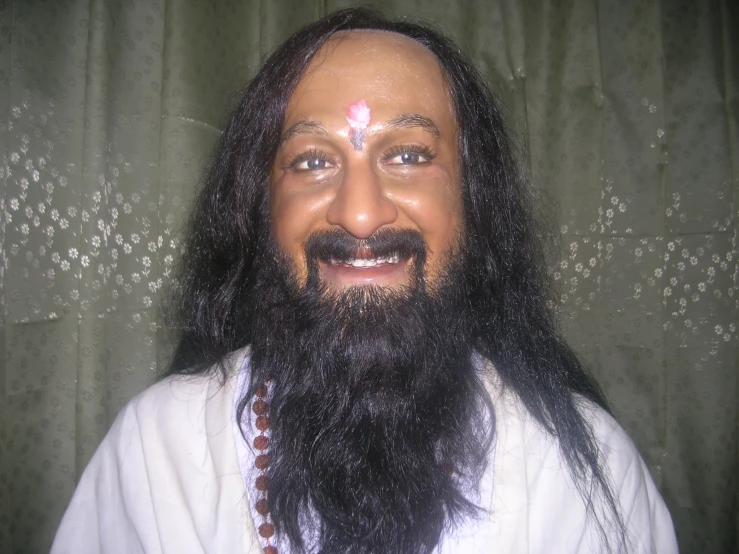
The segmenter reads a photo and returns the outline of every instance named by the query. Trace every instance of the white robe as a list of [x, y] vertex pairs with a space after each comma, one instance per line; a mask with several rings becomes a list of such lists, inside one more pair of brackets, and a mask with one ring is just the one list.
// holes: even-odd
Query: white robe
[[[222, 385], [216, 375], [176, 376], [157, 383], [132, 400], [118, 416], [83, 475], [57, 533], [51, 554], [119, 554], [261, 553], [237, 454], [234, 412], [236, 370], [228, 380]], [[516, 395], [501, 386], [491, 366], [488, 385], [495, 411], [495, 444], [492, 463], [493, 481], [490, 520], [481, 526], [468, 551], [484, 553], [600, 553], [600, 535], [560, 455], [557, 443], [528, 413]], [[600, 408], [588, 405], [582, 409], [601, 448], [604, 466], [607, 470], [628, 531], [629, 553], [677, 554], [677, 547], [670, 515], [633, 443], [615, 421]], [[229, 363], [240, 368], [247, 350], [235, 354]], [[595, 511], [607, 514], [607, 510], [595, 499]]]

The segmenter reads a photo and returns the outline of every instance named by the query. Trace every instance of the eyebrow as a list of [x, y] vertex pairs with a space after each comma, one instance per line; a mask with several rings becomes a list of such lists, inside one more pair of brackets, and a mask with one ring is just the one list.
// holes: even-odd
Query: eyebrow
[[[420, 128], [427, 130], [436, 138], [440, 138], [440, 131], [434, 122], [429, 118], [420, 114], [402, 114], [389, 120], [383, 125], [383, 129]], [[296, 136], [301, 135], [313, 135], [328, 136], [328, 131], [320, 122], [311, 120], [300, 120], [288, 128], [282, 135], [280, 143], [284, 144]]]
[[418, 114], [402, 114], [388, 121], [384, 127], [390, 129], [419, 127], [428, 131], [438, 139], [440, 136], [440, 131], [433, 121], [428, 117]]
[[298, 135], [310, 134], [324, 136], [328, 136], [328, 133], [324, 126], [318, 121], [305, 120], [301, 120], [289, 127], [283, 134], [281, 138], [281, 145]]

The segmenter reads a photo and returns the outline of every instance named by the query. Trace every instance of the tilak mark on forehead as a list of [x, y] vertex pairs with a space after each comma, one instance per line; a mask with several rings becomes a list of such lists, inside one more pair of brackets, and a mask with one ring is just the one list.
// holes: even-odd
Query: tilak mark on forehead
[[351, 128], [349, 136], [349, 140], [356, 151], [361, 151], [363, 146], [365, 130], [369, 123], [370, 119], [370, 110], [365, 100], [362, 99], [348, 106], [347, 115], [347, 120]]

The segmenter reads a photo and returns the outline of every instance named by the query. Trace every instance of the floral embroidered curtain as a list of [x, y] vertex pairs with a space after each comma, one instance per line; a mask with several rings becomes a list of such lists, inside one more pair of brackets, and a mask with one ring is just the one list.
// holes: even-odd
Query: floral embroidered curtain
[[[455, 39], [500, 93], [533, 183], [552, 203], [566, 247], [551, 269], [563, 292], [563, 323], [567, 334], [604, 386], [620, 420], [636, 442], [670, 508], [683, 552], [727, 553], [738, 548], [737, 413], [737, 188], [739, 184], [739, 5], [729, 0], [572, 0], [557, 2], [542, 0], [398, 0], [373, 3], [390, 16], [406, 15], [432, 22]], [[298, 27], [334, 9], [360, 4], [346, 1], [89, 1], [0, 0], [0, 253], [0, 350], [0, 552], [45, 553], [79, 476], [120, 407], [163, 372], [171, 348], [167, 330], [158, 325], [161, 294], [170, 277], [187, 208], [230, 106], [268, 51]]]

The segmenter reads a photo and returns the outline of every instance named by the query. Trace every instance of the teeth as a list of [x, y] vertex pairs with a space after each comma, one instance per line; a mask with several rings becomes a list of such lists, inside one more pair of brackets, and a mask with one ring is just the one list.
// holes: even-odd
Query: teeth
[[379, 259], [356, 259], [352, 260], [347, 260], [348, 265], [359, 268], [370, 267], [375, 267], [378, 263]]
[[400, 255], [395, 254], [390, 256], [367, 259], [363, 258], [355, 259], [351, 259], [343, 261], [334, 260], [330, 260], [330, 263], [334, 265], [340, 264], [345, 264], [357, 268], [375, 267], [379, 265], [388, 264], [396, 264], [400, 262]]

